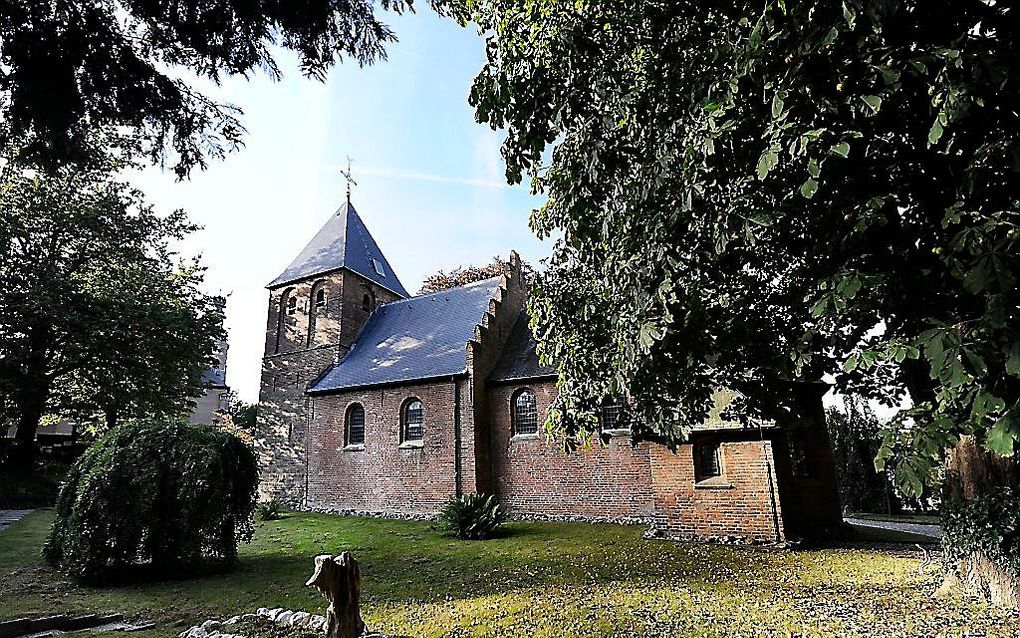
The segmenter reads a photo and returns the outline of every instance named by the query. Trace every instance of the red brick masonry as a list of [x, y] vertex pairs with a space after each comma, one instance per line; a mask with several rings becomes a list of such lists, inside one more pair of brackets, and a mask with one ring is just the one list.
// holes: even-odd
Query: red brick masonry
[[[645, 443], [634, 445], [624, 432], [610, 438], [608, 443], [566, 454], [543, 434], [512, 436], [510, 401], [524, 387], [536, 393], [540, 423], [556, 390], [552, 381], [490, 386], [491, 467], [469, 469], [473, 446], [467, 431], [473, 428], [465, 380], [452, 379], [427, 383], [347, 392], [314, 398], [309, 431], [308, 508], [402, 516], [432, 516], [458, 492], [455, 450], [461, 450], [461, 492], [473, 491], [479, 473], [491, 472], [493, 493], [515, 516], [624, 522], [648, 522], [671, 535], [690, 537], [733, 537], [762, 542], [782, 541], [791, 536], [808, 535], [835, 522], [824, 507], [809, 521], [783, 513], [787, 506], [810, 507], [810, 489], [819, 490], [820, 481], [814, 480], [808, 490], [797, 486], [805, 480], [791, 477], [789, 462], [777, 462], [773, 438], [786, 436], [784, 431], [697, 431], [693, 443], [680, 446], [675, 453], [661, 445]], [[400, 443], [399, 409], [410, 396], [421, 400], [425, 407], [425, 434], [420, 446]], [[695, 480], [694, 444], [720, 441], [721, 475], [701, 481]], [[344, 415], [352, 402], [362, 403], [366, 413], [365, 445], [344, 447]], [[461, 439], [459, 448], [455, 445], [455, 386], [461, 393]], [[787, 484], [781, 496], [780, 482]]]

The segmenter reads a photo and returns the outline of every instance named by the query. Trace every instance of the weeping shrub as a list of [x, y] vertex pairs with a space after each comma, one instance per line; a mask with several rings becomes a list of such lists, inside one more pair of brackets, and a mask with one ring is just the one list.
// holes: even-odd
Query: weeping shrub
[[441, 530], [459, 539], [476, 540], [491, 538], [506, 519], [506, 512], [497, 502], [494, 496], [485, 496], [475, 493], [468, 493], [447, 503], [440, 512], [439, 519], [439, 525]]
[[251, 448], [237, 437], [208, 426], [175, 421], [136, 420], [113, 428], [84, 453], [68, 474], [57, 501], [57, 516], [43, 550], [48, 562], [82, 581], [103, 581], [129, 568], [143, 566], [157, 575], [185, 573], [202, 564], [230, 565], [237, 557], [237, 542], [251, 540], [258, 473], [256, 458]]

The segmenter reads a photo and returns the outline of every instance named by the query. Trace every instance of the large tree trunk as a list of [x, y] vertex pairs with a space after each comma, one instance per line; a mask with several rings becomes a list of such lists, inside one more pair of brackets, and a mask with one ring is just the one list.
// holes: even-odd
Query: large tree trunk
[[[1015, 459], [1001, 456], [983, 449], [973, 435], [963, 436], [949, 456], [947, 491], [950, 498], [972, 499], [995, 487], [1008, 487], [1017, 488], [1020, 483], [1020, 473]], [[982, 552], [976, 552], [958, 562], [941, 587], [940, 593], [958, 589], [970, 595], [976, 595], [996, 605], [1020, 610], [1020, 579], [1008, 572]]]
[[972, 435], [962, 436], [959, 443], [950, 453], [948, 471], [948, 487], [951, 496], [961, 497], [965, 499], [972, 499], [982, 494], [990, 487], [1008, 487], [1017, 488], [1020, 484], [1020, 476], [1017, 463], [1015, 459], [998, 455], [983, 449]]
[[18, 425], [13, 446], [8, 455], [8, 461], [12, 468], [25, 472], [31, 472], [34, 463], [36, 450], [36, 436], [39, 424], [44, 413], [48, 391], [48, 385], [43, 381], [38, 385], [33, 385], [20, 389], [17, 404], [19, 412]]
[[24, 472], [31, 472], [34, 463], [36, 448], [36, 434], [49, 397], [51, 381], [47, 374], [47, 352], [49, 345], [49, 331], [39, 326], [34, 326], [30, 331], [30, 349], [27, 357], [22, 365], [22, 372], [19, 376], [15, 402], [19, 413], [19, 419], [14, 444], [8, 455], [8, 461], [12, 467]]
[[119, 409], [115, 406], [111, 405], [106, 407], [105, 412], [105, 417], [107, 429], [112, 429], [118, 425], [119, 421]]
[[[957, 446], [948, 454], [948, 468], [945, 492], [947, 498], [973, 499], [993, 487], [1009, 486], [1016, 488], [1020, 483], [1020, 473], [1015, 459], [1002, 457], [983, 449], [973, 435], [962, 436]], [[1008, 573], [982, 553], [977, 552], [959, 561], [947, 575], [938, 593], [943, 593], [959, 590], [966, 594], [978, 596], [994, 604], [1020, 610], [1020, 580]], [[926, 367], [921, 361], [908, 359], [904, 363], [905, 379], [914, 404], [935, 399], [933, 383]]]

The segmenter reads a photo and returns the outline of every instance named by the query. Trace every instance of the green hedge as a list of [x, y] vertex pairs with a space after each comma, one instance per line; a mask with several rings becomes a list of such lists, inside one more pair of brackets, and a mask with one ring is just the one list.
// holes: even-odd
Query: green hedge
[[998, 565], [1015, 576], [1020, 576], [1020, 495], [1008, 487], [999, 487], [971, 500], [955, 499], [944, 506], [942, 527], [943, 531], [942, 543], [944, 560], [951, 565], [975, 552], [983, 552]]
[[256, 459], [251, 448], [235, 436], [204, 425], [192, 425], [187, 423], [137, 420], [120, 425], [101, 437], [70, 470], [57, 502], [57, 516], [43, 551], [47, 560], [76, 578], [88, 581], [103, 581], [125, 570], [143, 567], [156, 574], [183, 574], [204, 563], [227, 565], [235, 561], [238, 541], [251, 539], [258, 474]]

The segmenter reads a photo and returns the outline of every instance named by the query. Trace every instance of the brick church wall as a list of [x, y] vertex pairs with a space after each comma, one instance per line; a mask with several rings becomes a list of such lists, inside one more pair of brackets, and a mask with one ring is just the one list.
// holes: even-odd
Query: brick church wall
[[511, 401], [518, 391], [526, 387], [535, 392], [539, 423], [543, 422], [556, 390], [554, 380], [529, 383], [498, 385], [490, 388], [491, 421], [493, 436], [493, 463], [497, 495], [501, 503], [517, 515], [545, 517], [580, 518], [598, 520], [648, 520], [653, 514], [653, 497], [649, 459], [649, 444], [632, 445], [628, 436], [614, 436], [605, 447], [595, 444], [592, 448], [568, 453], [563, 452], [555, 441], [549, 443], [543, 433], [532, 436], [512, 436]]
[[[461, 392], [461, 404], [467, 392], [465, 379], [366, 389], [314, 397], [310, 422], [311, 453], [309, 459], [308, 507], [349, 512], [400, 515], [433, 515], [456, 493], [455, 466], [455, 391]], [[401, 445], [400, 411], [406, 400], [413, 397], [422, 401], [424, 413], [423, 438], [420, 446]], [[365, 408], [365, 441], [363, 446], [344, 446], [345, 412], [356, 401]], [[466, 420], [462, 427], [470, 426], [470, 416]]]
[[514, 268], [511, 274], [504, 278], [500, 299], [490, 302], [488, 313], [478, 331], [476, 340], [468, 344], [467, 355], [467, 365], [470, 375], [469, 407], [475, 427], [465, 434], [473, 445], [469, 468], [465, 468], [474, 488], [465, 490], [491, 494], [496, 492], [493, 452], [493, 431], [490, 420], [490, 394], [486, 381], [500, 357], [514, 324], [518, 319], [525, 300], [525, 286], [518, 253], [511, 251], [510, 261]]
[[[346, 351], [370, 313], [362, 310], [362, 294], [370, 290], [375, 304], [396, 300], [396, 295], [348, 271], [337, 271], [299, 281], [270, 290], [256, 439], [261, 471], [259, 495], [261, 499], [274, 498], [291, 506], [300, 506], [305, 499], [306, 475], [307, 410], [310, 400], [304, 391]], [[319, 289], [325, 292], [325, 306], [316, 305], [316, 294]], [[297, 299], [293, 315], [287, 312], [289, 297]]]
[[765, 440], [755, 441], [723, 441], [720, 446], [722, 475], [699, 482], [695, 478], [694, 449], [692, 444], [680, 445], [675, 454], [663, 446], [654, 446], [650, 453], [652, 481], [655, 495], [656, 527], [673, 535], [699, 537], [737, 536], [752, 540], [769, 542], [785, 539], [782, 507], [776, 485], [772, 442]]

